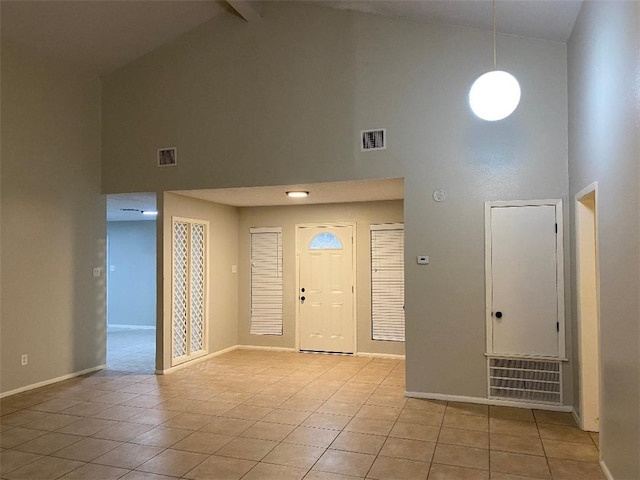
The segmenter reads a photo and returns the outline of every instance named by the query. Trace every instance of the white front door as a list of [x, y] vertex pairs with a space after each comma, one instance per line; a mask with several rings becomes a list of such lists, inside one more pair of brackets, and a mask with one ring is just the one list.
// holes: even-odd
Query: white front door
[[353, 259], [353, 230], [350, 226], [299, 226], [297, 239], [299, 262], [299, 289], [298, 293], [300, 350], [329, 352], [354, 353], [355, 327], [353, 309], [354, 288]]
[[557, 212], [558, 205], [493, 206], [490, 210], [490, 236], [487, 253], [490, 259], [490, 296], [489, 300], [490, 315], [489, 342], [491, 346], [488, 353], [513, 356], [536, 356], [559, 357], [559, 336], [561, 325], [559, 314], [562, 308], [558, 293], [562, 287], [559, 283], [562, 267], [559, 263], [558, 253]]

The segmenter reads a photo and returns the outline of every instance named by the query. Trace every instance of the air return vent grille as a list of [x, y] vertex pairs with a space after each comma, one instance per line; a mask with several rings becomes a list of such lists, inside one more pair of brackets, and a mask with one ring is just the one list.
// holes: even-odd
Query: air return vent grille
[[159, 167], [172, 166], [177, 166], [177, 147], [168, 147], [164, 148], [158, 149], [158, 159], [157, 159]]
[[549, 361], [497, 358], [489, 358], [489, 397], [509, 400], [558, 404], [562, 403], [562, 383], [560, 361]]
[[374, 130], [365, 130], [361, 132], [361, 151], [365, 151], [386, 150], [386, 129], [376, 129]]

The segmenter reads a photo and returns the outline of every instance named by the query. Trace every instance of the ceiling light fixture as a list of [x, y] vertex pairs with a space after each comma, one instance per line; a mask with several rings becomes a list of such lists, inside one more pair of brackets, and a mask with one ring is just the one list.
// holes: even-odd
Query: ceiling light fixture
[[291, 198], [304, 198], [309, 196], [309, 192], [307, 191], [288, 191], [287, 190], [286, 195]]
[[496, 37], [496, 0], [493, 0], [493, 42], [494, 70], [484, 74], [477, 78], [471, 87], [469, 94], [469, 103], [471, 108], [475, 115], [484, 120], [491, 121], [495, 121], [503, 119], [509, 116], [517, 107], [520, 100], [521, 92], [519, 84], [515, 77], [505, 71], [497, 70]]
[[143, 210], [140, 212], [144, 215], [154, 216], [158, 215], [158, 213], [157, 211], [147, 210], [148, 211]]

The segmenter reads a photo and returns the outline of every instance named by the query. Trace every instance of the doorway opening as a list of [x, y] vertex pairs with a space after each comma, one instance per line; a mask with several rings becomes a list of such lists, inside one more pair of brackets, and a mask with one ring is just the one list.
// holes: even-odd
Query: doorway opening
[[[372, 293], [370, 229], [375, 225], [403, 224], [404, 180], [397, 178], [341, 182], [197, 190], [167, 191], [163, 195], [164, 251], [158, 254], [164, 257], [165, 271], [170, 257], [168, 219], [178, 216], [209, 221], [212, 227], [210, 238], [210, 286], [212, 317], [217, 314], [217, 321], [211, 322], [209, 330], [209, 355], [239, 346], [292, 350], [300, 350], [298, 311], [301, 299], [297, 267], [297, 226], [350, 225], [357, 245], [347, 242], [357, 267], [352, 273], [354, 277], [347, 290], [351, 293], [351, 286], [358, 287], [351, 299], [353, 306], [346, 306], [345, 311], [352, 311], [349, 346], [303, 346], [304, 351], [315, 351], [400, 356], [404, 355], [404, 337], [397, 335], [392, 337], [372, 331]], [[172, 312], [165, 297], [162, 324], [164, 331], [163, 353], [159, 370], [169, 365], [170, 328]], [[293, 200], [286, 196], [286, 191], [310, 191], [309, 197]], [[339, 248], [317, 249], [337, 260]], [[321, 236], [316, 243], [323, 246], [333, 246], [328, 236]], [[167, 275], [163, 281], [167, 294], [173, 288]], [[341, 307], [336, 306], [330, 313], [335, 320]], [[400, 333], [404, 333], [404, 312], [397, 316], [402, 320]], [[404, 254], [399, 258], [403, 275]]]
[[576, 272], [578, 297], [577, 302], [578, 324], [579, 399], [579, 413], [581, 426], [583, 430], [598, 432], [600, 416], [600, 340], [599, 311], [599, 285], [597, 211], [597, 184], [593, 183], [577, 194], [575, 206], [576, 212], [576, 255], [577, 261]]
[[107, 263], [106, 274], [107, 290], [106, 294], [107, 314], [107, 366], [111, 369], [139, 374], [149, 374], [155, 372], [156, 342], [156, 216], [142, 213], [156, 210], [155, 194], [123, 194], [107, 196]]

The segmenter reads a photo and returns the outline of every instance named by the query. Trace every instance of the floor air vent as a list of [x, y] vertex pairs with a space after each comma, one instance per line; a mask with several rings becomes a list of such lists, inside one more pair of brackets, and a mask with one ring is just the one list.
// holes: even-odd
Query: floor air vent
[[374, 130], [366, 130], [361, 132], [361, 151], [367, 151], [382, 150], [386, 149], [386, 129], [376, 129]]
[[494, 398], [520, 401], [562, 404], [562, 389], [560, 361], [546, 361], [498, 358], [489, 358], [489, 397]]

